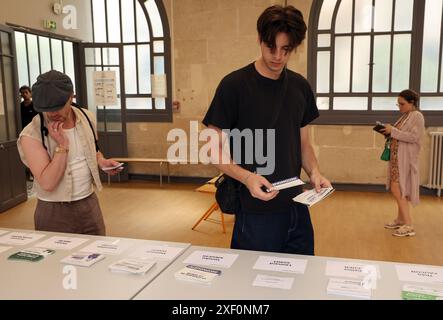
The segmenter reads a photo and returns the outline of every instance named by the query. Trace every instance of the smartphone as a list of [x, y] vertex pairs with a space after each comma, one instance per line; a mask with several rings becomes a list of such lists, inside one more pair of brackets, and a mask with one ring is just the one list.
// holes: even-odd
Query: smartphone
[[104, 171], [108, 171], [115, 170], [119, 168], [122, 168], [124, 165], [124, 163], [119, 163], [118, 165], [111, 167], [105, 167], [101, 169]]
[[386, 129], [385, 125], [379, 121], [376, 121], [376, 125], [377, 126], [373, 127], [373, 130], [379, 133], [383, 134], [384, 133], [380, 130], [382, 130]]

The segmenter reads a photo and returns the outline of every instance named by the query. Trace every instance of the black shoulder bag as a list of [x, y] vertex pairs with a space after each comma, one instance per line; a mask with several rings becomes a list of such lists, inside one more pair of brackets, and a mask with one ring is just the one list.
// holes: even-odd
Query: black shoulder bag
[[[225, 174], [223, 174], [216, 180], [215, 184], [216, 190], [215, 197], [220, 209], [224, 213], [230, 214], [234, 214], [240, 205], [240, 189], [242, 184], [238, 181]], [[279, 101], [276, 103], [278, 107], [274, 115], [270, 128], [275, 128], [281, 109], [282, 109], [284, 97], [286, 93], [288, 81], [287, 76], [288, 78], [287, 72], [285, 67], [284, 71], [284, 75], [282, 92], [276, 101]]]

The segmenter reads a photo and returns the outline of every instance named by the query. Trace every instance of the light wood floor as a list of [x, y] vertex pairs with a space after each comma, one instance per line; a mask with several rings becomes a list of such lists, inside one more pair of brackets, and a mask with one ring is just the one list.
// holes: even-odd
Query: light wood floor
[[[396, 206], [393, 199], [389, 194], [377, 193], [335, 192], [331, 197], [313, 207], [311, 213], [315, 231], [316, 255], [323, 256], [390, 261], [436, 265], [443, 265], [443, 200], [435, 197], [422, 197], [422, 203], [412, 210], [417, 236], [408, 238], [396, 238], [391, 235], [392, 231], [383, 228], [383, 224], [395, 217]], [[214, 201], [214, 195], [194, 192], [198, 185], [173, 184], [160, 188], [157, 183], [141, 182], [115, 183], [98, 193], [107, 228], [107, 235], [111, 236], [182, 242], [214, 247], [229, 247], [234, 219], [232, 215], [224, 214], [227, 232], [223, 235], [221, 226], [218, 222], [220, 217], [219, 212], [213, 213], [211, 221], [202, 222], [195, 231], [190, 230], [192, 226]], [[26, 202], [0, 215], [0, 227], [24, 229], [33, 229], [33, 216], [36, 200], [32, 198]]]

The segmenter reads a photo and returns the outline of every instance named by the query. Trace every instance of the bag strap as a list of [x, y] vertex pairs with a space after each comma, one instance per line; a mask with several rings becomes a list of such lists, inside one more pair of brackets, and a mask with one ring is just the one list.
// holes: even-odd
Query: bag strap
[[[84, 115], [87, 120], [93, 134], [94, 138], [96, 152], [100, 151], [98, 143], [98, 140], [93, 126], [91, 121], [84, 110], [79, 106], [75, 103], [74, 102], [70, 104], [79, 110]], [[38, 114], [40, 118], [40, 129], [43, 147], [44, 147], [46, 151], [47, 149], [44, 138], [46, 135], [47, 137], [49, 132], [48, 130], [45, 126], [44, 124], [44, 120], [43, 113], [39, 112]]]

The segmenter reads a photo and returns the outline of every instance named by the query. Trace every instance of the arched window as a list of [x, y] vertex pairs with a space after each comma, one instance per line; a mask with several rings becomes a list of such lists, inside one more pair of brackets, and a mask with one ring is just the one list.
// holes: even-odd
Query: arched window
[[[91, 0], [93, 35], [94, 43], [122, 44], [124, 55], [124, 71], [126, 106], [128, 121], [166, 121], [171, 118], [171, 93], [170, 38], [166, 12], [162, 1], [152, 0]], [[153, 95], [153, 82], [163, 83], [166, 76], [166, 98]]]
[[322, 114], [321, 123], [373, 124], [376, 120], [393, 121], [398, 115], [396, 101], [399, 92], [410, 87], [421, 94], [421, 108], [425, 114], [428, 125], [443, 124], [442, 26], [442, 10], [443, 0], [318, 0], [313, 2], [310, 21], [309, 62], [308, 77], [317, 96], [317, 102]]

